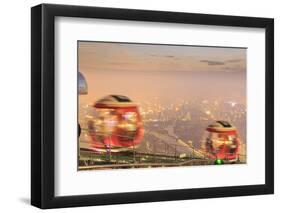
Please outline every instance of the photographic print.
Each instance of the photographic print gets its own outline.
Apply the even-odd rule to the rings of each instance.
[[[32,7],[31,14],[31,204],[42,209],[55,208],[164,201],[272,194],[274,193],[274,19],[270,18],[209,14],[202,14],[167,11],[140,10],[134,9],[45,4]]]
[[[77,41],[78,69],[78,170],[122,169],[188,166],[196,166],[242,164],[247,163],[247,132],[246,128],[247,108],[246,83],[247,65],[247,49],[242,47],[228,47],[196,46],[164,44],[152,44],[82,41]]]

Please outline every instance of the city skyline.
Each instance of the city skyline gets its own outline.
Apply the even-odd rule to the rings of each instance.
[[[79,100],[79,124],[82,130],[79,140],[79,169],[95,169],[134,168],[190,165],[212,165],[216,159],[226,163],[246,163],[246,155],[247,133],[246,129],[247,107],[246,99],[247,57],[247,49],[243,48],[191,46],[98,42],[87,42],[79,41],[78,46]]]

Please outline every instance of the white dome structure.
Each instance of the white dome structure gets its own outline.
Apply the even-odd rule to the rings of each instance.
[[[82,73],[78,72],[78,94],[80,95],[84,95],[88,93],[88,88],[87,83],[84,76],[83,77]]]

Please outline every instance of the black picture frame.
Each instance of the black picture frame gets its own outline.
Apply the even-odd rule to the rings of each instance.
[[[31,204],[43,209],[50,208],[69,207],[114,204],[148,202],[176,200],[206,198],[268,194],[274,193],[274,19],[268,18],[263,18],[217,15],[172,12],[108,8],[96,7],[74,6],[46,4],[42,4],[31,8]],[[265,147],[265,184],[257,185],[235,186],[230,186],[210,188],[185,189],[121,193],[65,196],[56,197],[54,194],[55,184],[54,158],[55,108],[54,62],[55,58],[54,49],[54,29],[55,17],[59,16],[68,17],[92,18],[154,22],[191,24],[246,27],[255,28],[261,28],[265,29],[266,38],[265,59],[266,110]]]

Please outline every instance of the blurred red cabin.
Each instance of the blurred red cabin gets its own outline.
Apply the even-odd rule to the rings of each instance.
[[[216,122],[208,126],[206,130],[207,132],[207,137],[205,143],[205,145],[206,151],[209,157],[213,159],[221,159],[228,162],[236,162],[239,158],[239,153],[240,140],[238,136],[236,128],[227,122],[225,121],[216,121]]]
[[[94,105],[94,119],[89,121],[88,124],[89,133],[92,140],[91,146],[94,150],[101,151],[109,151],[113,152],[128,151],[132,150],[138,147],[143,137],[144,131],[143,123],[138,108],[137,104],[133,103],[128,97],[120,95],[109,95],[97,101]]]

